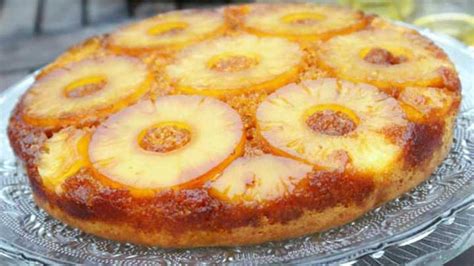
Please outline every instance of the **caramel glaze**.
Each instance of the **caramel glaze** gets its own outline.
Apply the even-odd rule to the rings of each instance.
[[[63,186],[63,193],[59,194],[49,190],[43,185],[35,163],[35,158],[46,136],[44,132],[27,125],[16,110],[12,117],[8,131],[9,138],[17,155],[24,161],[33,191],[36,196],[49,202],[74,217],[81,219],[106,221],[112,223],[125,223],[144,230],[151,231],[163,229],[176,234],[189,230],[227,230],[243,226],[258,226],[263,220],[272,223],[284,223],[300,217],[307,210],[320,211],[337,206],[348,206],[352,204],[361,204],[377,190],[377,184],[373,176],[340,171],[330,172],[315,170],[304,179],[291,194],[277,200],[269,201],[262,205],[233,205],[214,197],[208,193],[208,182],[201,187],[178,190],[169,189],[161,191],[150,197],[138,197],[131,195],[128,190],[108,187],[93,177],[90,170],[85,168],[75,175],[67,179]],[[403,158],[407,168],[416,168],[431,160],[432,153],[441,147],[445,128],[443,121],[430,121],[424,124],[410,123]]]
[[[425,124],[411,123],[409,126],[410,136],[407,147],[404,150],[404,155],[405,161],[408,166],[415,167],[422,164],[430,159],[433,152],[443,145],[443,138],[445,126],[444,122],[440,121],[436,121]]]
[[[263,205],[234,205],[218,199],[210,195],[206,186],[198,188],[175,190],[170,189],[158,192],[154,196],[141,198],[132,196],[127,190],[113,189],[105,186],[99,182],[85,169],[67,180],[63,186],[64,192],[59,196],[42,186],[36,169],[33,165],[28,170],[34,192],[36,196],[49,202],[75,218],[90,220],[106,221],[110,223],[126,223],[136,228],[140,228],[146,231],[165,230],[177,234],[190,230],[227,230],[243,226],[258,226],[263,220],[271,223],[285,223],[300,217],[307,210],[321,211],[334,206],[348,206],[352,204],[360,205],[375,191],[375,184],[371,179],[360,176],[346,174],[342,172],[312,172],[301,185],[290,195],[274,201],[267,202]]]
[[[150,197],[135,197],[126,189],[110,188],[94,178],[90,170],[86,168],[81,169],[77,174],[68,178],[62,186],[63,192],[59,194],[47,189],[42,183],[36,164],[36,158],[43,143],[47,138],[45,130],[33,127],[25,123],[22,118],[20,108],[16,108],[10,121],[8,132],[9,139],[15,152],[23,161],[35,196],[49,202],[74,217],[81,219],[106,221],[112,223],[128,223],[137,228],[151,231],[163,229],[178,234],[187,230],[202,229],[210,230],[217,229],[226,230],[242,226],[258,226],[263,220],[273,223],[284,223],[297,218],[301,216],[305,210],[322,210],[339,205],[360,204],[375,191],[375,184],[369,176],[339,172],[330,172],[314,171],[289,195],[274,201],[269,201],[262,205],[233,205],[212,196],[208,193],[208,183],[200,187],[178,190],[169,189],[161,191]]]
[[[21,119],[20,111],[16,110],[10,122],[8,133],[14,151],[24,162],[31,186],[36,197],[49,202],[75,218],[90,220],[99,220],[114,223],[127,223],[135,227],[148,231],[159,230],[163,229],[178,234],[187,230],[203,229],[208,230],[226,230],[242,226],[258,226],[263,220],[273,223],[284,223],[300,217],[305,210],[313,210],[317,211],[339,205],[347,206],[351,204],[360,204],[375,191],[375,184],[371,177],[341,172],[334,172],[314,171],[289,195],[274,201],[267,202],[263,205],[233,205],[214,197],[208,193],[208,183],[201,187],[178,190],[169,189],[158,192],[153,197],[135,197],[128,190],[111,188],[103,184],[94,177],[89,169],[84,168],[75,175],[68,178],[63,185],[63,192],[59,194],[49,190],[43,185],[35,163],[37,155],[43,142],[47,139],[43,132],[28,125]]]
[[[71,216],[81,219],[93,221],[106,221],[112,223],[126,223],[145,231],[166,230],[178,234],[187,230],[201,229],[206,230],[225,230],[245,226],[257,226],[264,221],[271,223],[285,223],[302,216],[306,210],[320,211],[337,206],[359,205],[377,191],[377,179],[369,174],[352,173],[341,171],[327,172],[315,169],[288,195],[276,200],[257,205],[234,205],[213,197],[208,191],[208,183],[196,187],[179,190],[170,189],[157,192],[154,196],[141,197],[133,196],[128,190],[108,187],[93,177],[90,169],[84,168],[66,180],[59,194],[49,190],[43,185],[36,165],[36,160],[43,143],[56,129],[46,129],[28,125],[22,118],[22,106],[20,102],[12,115],[8,129],[8,135],[14,151],[24,163],[35,196],[56,206]],[[396,140],[403,139],[404,151],[401,160],[405,168],[413,170],[431,160],[433,152],[441,148],[446,129],[445,118],[433,116],[421,123],[410,122],[408,130],[401,137],[400,130],[395,129],[386,131],[387,137]],[[250,155],[268,152],[263,142],[255,133],[255,119],[250,114],[265,96],[258,93],[251,95],[259,99],[249,102],[247,97],[237,96],[232,99],[223,99],[240,113],[244,122],[247,137],[246,154]],[[455,71],[444,67],[440,72],[443,80],[441,86],[455,92],[457,97],[447,116],[454,117],[458,111],[460,98],[460,84]],[[305,79],[329,76],[318,68],[306,66],[300,78]],[[443,51],[430,42],[429,47],[436,50],[439,57],[447,58]],[[309,59],[314,51],[306,45],[306,52]],[[94,122],[86,125],[93,127],[101,121],[91,118]],[[398,98],[395,87],[392,96]],[[240,105],[239,97],[243,97],[241,101],[247,103]],[[237,27],[235,21],[232,28]],[[239,107],[245,105],[245,110]],[[165,92],[158,95],[172,93]],[[167,86],[160,84],[162,88]]]

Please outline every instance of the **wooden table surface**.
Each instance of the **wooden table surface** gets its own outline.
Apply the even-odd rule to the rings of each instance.
[[[81,20],[82,1],[58,0],[43,0],[43,7],[41,27],[42,31],[39,35],[35,33],[36,15],[41,0],[0,0],[0,91],[5,89],[26,75],[48,63],[70,46],[88,37],[109,31],[122,24],[158,13],[174,9],[176,6],[174,1],[145,1],[137,7],[133,18],[129,17],[126,0],[109,0],[87,1],[88,26],[84,26]]]

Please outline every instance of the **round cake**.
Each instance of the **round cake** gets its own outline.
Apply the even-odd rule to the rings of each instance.
[[[377,17],[338,7],[309,4],[249,4],[206,10],[188,10],[165,13],[124,27],[108,34],[91,38],[71,48],[39,72],[34,83],[20,100],[10,119],[8,134],[13,149],[26,168],[36,203],[52,216],[86,232],[112,240],[167,247],[234,246],[286,239],[322,231],[345,224],[409,190],[428,178],[449,152],[452,141],[453,130],[461,99],[461,87],[455,68],[443,51],[416,31],[392,24]]]

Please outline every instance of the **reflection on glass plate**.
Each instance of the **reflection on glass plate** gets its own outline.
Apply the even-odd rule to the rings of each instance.
[[[0,261],[49,262],[90,263],[88,264],[126,262],[131,264],[143,262],[163,263],[176,262],[186,263],[201,262],[242,262],[263,263],[294,262],[366,264],[371,263],[399,263],[447,260],[473,244],[474,220],[474,97],[473,76],[474,56],[459,43],[448,37],[437,35],[422,29],[421,33],[428,36],[444,49],[455,63],[460,74],[464,94],[461,114],[457,122],[454,145],[448,157],[429,180],[398,199],[374,210],[352,223],[320,234],[316,234],[287,241],[275,242],[257,246],[226,248],[203,248],[188,250],[175,250],[143,247],[130,244],[123,244],[98,238],[65,225],[51,217],[34,204],[29,186],[21,167],[17,163],[8,144],[5,131],[10,113],[19,97],[34,80],[32,75],[0,95]]]

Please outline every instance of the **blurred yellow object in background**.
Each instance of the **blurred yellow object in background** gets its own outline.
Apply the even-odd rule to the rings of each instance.
[[[447,34],[460,40],[470,46],[474,46],[474,16],[465,12],[472,12],[474,9],[474,1],[470,0],[458,1],[430,0],[431,1],[419,0],[350,0],[338,0],[339,4],[349,6],[355,9],[360,9],[367,13],[373,13],[389,19],[405,21],[423,27],[428,28],[436,32]]]
[[[428,28],[434,31],[441,32],[452,36],[457,38],[462,41],[468,45],[473,46],[474,44],[474,16],[463,13],[442,13],[438,14],[427,15],[414,20],[414,24],[419,26]]]
[[[373,13],[385,17],[397,20],[404,20],[414,12],[415,6],[415,1],[413,0],[356,0],[339,0],[339,4],[348,5],[353,8],[362,10],[368,13]]]

